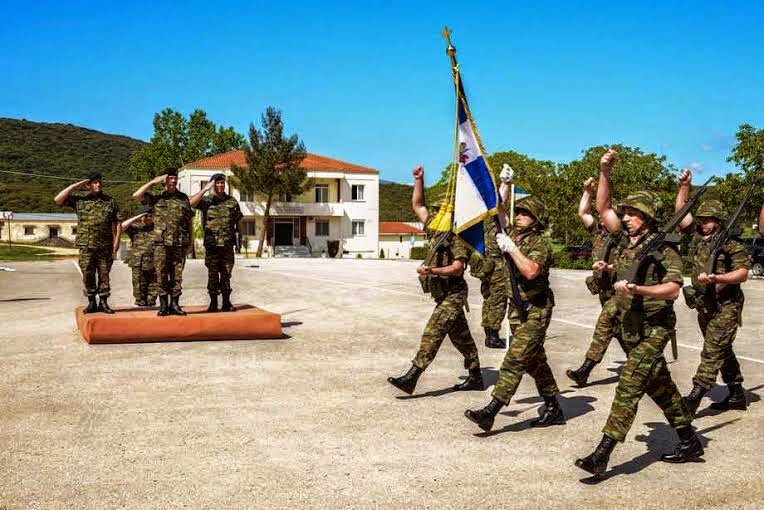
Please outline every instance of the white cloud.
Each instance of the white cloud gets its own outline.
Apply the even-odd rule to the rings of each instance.
[[[710,152],[714,149],[713,148],[710,144],[702,144],[701,146],[701,150],[704,152]]]
[[[704,169],[704,165],[698,162],[694,162],[689,165],[689,167],[693,172],[694,173],[702,173]]]

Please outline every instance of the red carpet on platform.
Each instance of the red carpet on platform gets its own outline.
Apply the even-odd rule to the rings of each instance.
[[[115,314],[94,313],[84,315],[82,306],[75,308],[76,321],[82,338],[89,344],[195,341],[274,339],[282,338],[281,316],[250,305],[235,305],[237,310],[233,312],[206,313],[206,306],[183,306],[188,315],[159,317],[156,308],[114,308]]]

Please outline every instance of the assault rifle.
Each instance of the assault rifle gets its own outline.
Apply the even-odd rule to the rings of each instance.
[[[435,261],[439,249],[443,244],[451,241],[454,235],[450,229],[448,232],[442,234],[438,239],[437,243],[430,248],[427,255],[422,264],[431,267]],[[419,275],[419,280],[423,290],[426,293],[430,293],[428,276]]]
[[[522,300],[517,280],[516,267],[510,255],[502,252],[505,261],[510,283],[511,297],[514,308],[519,311],[521,319],[524,322],[527,318],[527,310]],[[504,229],[501,224],[498,213],[495,217],[498,232],[504,232]]]

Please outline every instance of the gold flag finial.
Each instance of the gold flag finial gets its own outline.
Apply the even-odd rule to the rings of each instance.
[[[441,33],[446,41],[447,45],[447,49],[446,51],[449,56],[452,57],[456,54],[456,48],[452,45],[450,35],[451,37],[451,30],[446,26]]]

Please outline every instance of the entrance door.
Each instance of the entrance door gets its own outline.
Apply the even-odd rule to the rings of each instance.
[[[49,238],[52,239],[58,239],[59,237],[59,227],[55,227],[51,226],[53,227],[49,227]]]
[[[275,246],[293,246],[293,229],[294,227],[292,219],[288,221],[275,221],[275,238],[274,242]]]

